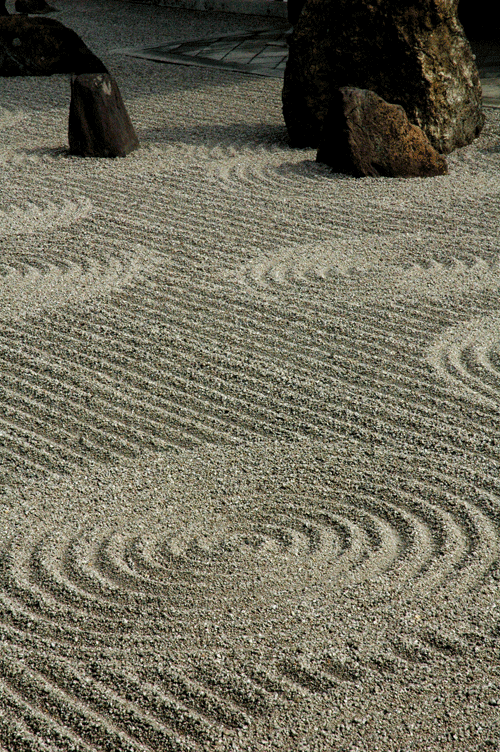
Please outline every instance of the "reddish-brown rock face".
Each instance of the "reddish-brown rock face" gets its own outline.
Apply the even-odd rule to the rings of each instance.
[[[333,93],[331,107],[324,124],[317,159],[331,166],[334,171],[352,174],[358,177],[368,176],[405,177],[427,177],[447,174],[446,159],[432,147],[420,128],[410,123],[404,111],[399,105],[389,104],[372,91],[349,88],[343,88]]]
[[[330,107],[333,91],[346,86],[373,90],[387,101],[402,105],[411,123],[420,126],[436,150],[446,153],[469,143],[478,136],[484,123],[479,77],[470,46],[457,19],[457,0],[328,0],[307,0],[290,39],[290,52],[285,74],[283,93],[283,113],[293,146],[318,146],[322,124]]]
[[[75,32],[54,19],[42,18],[34,18],[18,15],[11,15],[0,18],[0,76],[42,76],[63,73],[107,72],[105,66],[89,49]]]

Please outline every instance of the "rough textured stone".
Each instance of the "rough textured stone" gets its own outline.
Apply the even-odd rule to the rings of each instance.
[[[47,4],[46,0],[15,0],[15,9],[18,13],[23,14],[29,14],[46,13],[56,10],[48,4]]]
[[[84,74],[71,78],[71,99],[68,130],[70,153],[87,157],[123,157],[138,147],[139,143],[116,83],[109,74]]]
[[[438,151],[445,153],[471,142],[480,133],[484,120],[481,105],[481,90],[478,73],[469,43],[457,18],[457,0],[352,0],[307,0],[289,41],[290,49],[283,90],[283,110],[292,146],[318,146],[323,121],[330,107],[332,92],[341,87],[347,86],[373,90],[387,101],[399,104],[404,108],[410,121],[421,128]]]
[[[344,87],[333,93],[331,106],[323,127],[317,161],[326,163],[337,172],[345,172],[356,176],[417,177],[426,177],[447,174],[446,159],[432,147],[420,128],[409,123],[406,114],[401,106],[388,103],[372,91]]]
[[[77,34],[56,20],[47,18],[34,18],[18,15],[10,15],[0,18],[0,76],[41,76],[59,73],[82,73],[107,72],[105,66],[88,48]]]

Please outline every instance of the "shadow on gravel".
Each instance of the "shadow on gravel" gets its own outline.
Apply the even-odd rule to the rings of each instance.
[[[37,147],[37,148],[18,150],[18,153],[24,155],[28,157],[40,157],[38,158],[47,157],[58,158],[68,156],[70,153],[68,147]]]
[[[279,147],[285,148],[289,146],[288,136],[285,125],[269,125],[261,124],[253,126],[243,123],[233,123],[228,125],[222,124],[209,125],[203,124],[189,128],[183,127],[161,127],[137,132],[142,142],[151,141],[165,143],[190,143],[203,146],[226,144],[240,147],[244,146]]]

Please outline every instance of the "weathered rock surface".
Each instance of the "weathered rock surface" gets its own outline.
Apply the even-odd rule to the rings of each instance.
[[[23,14],[29,14],[46,13],[56,10],[45,1],[47,0],[15,0],[15,9],[18,13]]]
[[[333,93],[330,110],[324,123],[317,161],[327,163],[334,171],[352,174],[358,177],[368,176],[405,177],[426,177],[448,174],[446,159],[433,148],[420,128],[409,123],[406,114],[401,106],[388,103],[372,91],[344,87]]]
[[[317,146],[334,90],[346,86],[373,90],[387,101],[402,105],[411,123],[420,126],[433,146],[440,152],[447,153],[470,142],[479,135],[484,122],[479,77],[470,46],[457,19],[458,0],[411,0],[403,3],[399,0],[307,0],[289,41],[290,49],[283,90],[283,110],[292,146]]]
[[[11,15],[0,18],[0,76],[41,76],[59,73],[107,73],[106,67],[89,49],[75,32],[54,19],[42,18],[33,18],[26,16]]]
[[[138,139],[127,112],[115,80],[108,74],[82,74],[74,77],[71,82],[71,98],[68,134],[71,154],[87,157],[124,157],[139,146]]]

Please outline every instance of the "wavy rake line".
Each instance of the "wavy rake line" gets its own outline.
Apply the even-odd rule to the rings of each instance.
[[[159,748],[175,752],[193,752],[199,747],[189,739],[182,737],[123,698],[94,681],[90,681],[68,662],[53,658],[50,662],[38,653],[31,657],[27,651],[19,656],[15,652],[9,651],[0,656],[0,679],[36,711],[40,711],[93,748],[96,744],[122,752],[154,750]]]
[[[26,115],[24,111],[20,110],[16,110],[9,108],[0,105],[0,131],[17,125],[20,121],[24,119]]]
[[[369,372],[365,383],[385,392],[383,400],[391,399],[386,389],[388,384],[399,393],[404,392],[404,401],[407,405],[417,387],[420,393],[418,405],[414,401],[414,408],[423,413],[422,397],[432,390],[432,416],[435,416],[438,387],[430,381],[420,357],[421,341],[429,326],[435,327],[436,316],[420,315],[416,322],[400,314],[395,321],[393,314],[382,307],[369,312],[363,308],[351,314],[356,318],[356,330],[359,346],[353,347],[352,318],[346,316],[345,306],[341,307],[342,313],[335,308],[319,312],[294,313],[293,336],[284,339],[281,327],[290,327],[289,318],[272,310],[259,311],[257,324],[254,315],[241,306],[230,305],[214,295],[213,305],[218,307],[216,323],[209,319],[211,298],[206,292],[204,305],[194,291],[179,282],[185,303],[181,304],[173,293],[164,295],[169,300],[168,311],[179,313],[184,325],[179,327],[173,316],[164,313],[165,305],[160,306],[158,302],[129,292],[123,294],[136,320],[154,319],[158,325],[164,324],[170,333],[170,342],[183,337],[184,351],[194,350],[198,359],[200,351],[207,356],[217,349],[218,339],[215,335],[215,327],[225,321],[232,329],[231,346],[235,362],[249,360],[246,371],[250,377],[253,373],[251,363],[264,364],[266,356],[274,357],[276,349],[276,338],[280,336],[280,351],[285,358],[295,360],[295,371],[299,361],[304,373],[310,370],[310,364],[324,372],[325,376],[337,380],[343,376],[337,360],[356,371],[356,382],[361,388],[365,385],[360,375]],[[106,320],[116,342],[123,336],[133,342],[127,333],[122,334],[115,324],[132,319],[132,315],[109,309]],[[442,389],[439,394],[441,411],[448,417],[454,412],[456,422],[456,404],[450,401],[449,391]],[[394,353],[412,346],[406,360],[394,362]],[[310,323],[315,313],[328,319],[322,327]],[[207,326],[200,328],[200,314],[207,314]],[[254,336],[250,346],[248,335],[250,330]],[[397,364],[397,378],[392,371]],[[185,342],[187,329],[191,335]],[[361,351],[363,355],[356,355],[356,350]],[[418,347],[418,355],[412,353]]]
[[[354,237],[350,234],[349,242],[341,238],[317,243],[275,247],[226,275],[229,279],[248,288],[277,289],[296,286],[338,285],[338,277],[365,296],[371,291],[379,299],[384,294],[412,295],[440,301],[444,296],[457,297],[465,292],[469,295],[485,290],[496,290],[500,284],[500,268],[498,263],[492,264],[477,256],[465,260],[453,259],[449,264],[434,260],[427,263],[419,262],[418,246],[422,245],[423,240],[418,234],[413,241],[412,235],[406,234],[406,242],[416,244],[415,262],[400,264],[399,253],[385,240],[383,244],[379,236]]]
[[[2,708],[0,712],[0,743],[4,742],[7,746],[4,752],[53,752],[57,750],[64,752],[92,752],[96,749],[86,743],[68,728],[57,722],[55,718],[29,702],[9,684],[0,679],[0,700]]]
[[[500,318],[497,313],[472,319],[457,326],[445,330],[428,349],[427,354],[428,361],[438,374],[452,389],[489,407],[498,413],[500,405]]]
[[[131,239],[147,232],[154,244],[156,232],[167,232],[181,241],[184,249],[189,240],[190,252],[207,258],[207,263],[213,261],[206,252],[207,245],[222,250],[225,268],[241,263],[241,250],[246,255],[256,245],[271,255],[277,246],[292,247],[300,236],[300,245],[317,244],[318,228],[307,221],[309,204],[316,212],[325,202],[324,211],[328,216],[326,242],[331,241],[332,227],[340,239],[347,234],[351,236],[354,228],[353,217],[360,200],[349,202],[349,213],[332,213],[332,205],[336,205],[338,196],[334,195],[338,188],[332,189],[332,199],[326,201],[321,191],[305,192],[301,187],[300,206],[304,206],[305,217],[298,218],[294,210],[292,220],[289,200],[270,190],[268,196],[262,197],[249,196],[245,188],[237,196],[220,190],[220,180],[204,165],[200,171],[194,171],[189,167],[169,176],[168,190],[163,184],[155,185],[145,203],[149,207],[147,211],[137,208],[123,217],[118,228],[113,229],[116,212],[123,213],[121,207],[128,202],[125,195],[118,189],[113,196],[105,196],[99,186],[89,187],[96,202],[104,205],[103,224],[107,224],[106,235],[119,237],[123,225]],[[408,224],[404,229],[404,246],[408,248],[408,241],[416,242],[416,249],[410,249],[410,259],[424,263],[428,258],[429,244],[439,233],[438,263],[452,263],[459,247],[462,261],[474,264],[477,258],[497,258],[487,248],[495,245],[495,237],[471,240],[471,234],[464,231],[462,235],[455,233],[452,240],[442,235],[443,216],[439,215],[434,229],[420,235],[414,234],[414,224],[408,227],[409,204],[413,213],[417,210],[414,196],[410,190],[405,197],[393,196],[393,200],[386,201],[387,211],[392,216],[400,205],[400,218]],[[367,192],[366,201],[362,201],[363,231],[371,243],[368,230],[381,241],[379,214],[381,199],[373,190]],[[399,234],[391,241],[390,233],[386,240],[386,251],[390,248],[392,254],[401,252],[401,238]],[[166,216],[164,206],[172,200],[175,191],[177,212]],[[259,227],[259,240],[248,238],[248,229],[255,222]],[[452,280],[447,280],[445,267],[438,280],[453,291]],[[428,226],[429,205],[421,209],[423,225]],[[475,285],[482,284],[474,278],[482,271],[478,269],[471,277]],[[347,191],[347,195],[356,198],[352,185]],[[144,186],[137,184],[137,191],[144,192]],[[233,211],[236,198],[240,211]],[[461,279],[461,270],[457,269],[454,275]],[[241,247],[238,254],[234,250],[236,246]],[[432,284],[427,291],[432,295]],[[211,208],[207,216],[207,204]],[[422,287],[426,284],[426,280],[421,281]]]
[[[49,661],[38,653],[22,658],[39,671],[51,682],[78,701],[85,703],[119,728],[134,736],[147,746],[163,749],[188,749],[196,747],[187,740],[175,739],[172,732],[191,738],[193,742],[199,741],[205,743],[213,741],[214,736],[211,723],[201,715],[186,707],[165,693],[157,686],[141,681],[133,673],[116,671],[107,671],[106,681],[102,681],[102,676],[106,671],[96,667],[91,674],[76,665],[70,660],[52,657]]]
[[[60,227],[66,227],[82,220],[92,212],[92,203],[89,198],[83,197],[75,201],[64,201],[60,204],[49,202],[42,206],[32,203],[28,204],[27,208],[12,206],[8,209],[0,209],[0,236],[23,235],[50,231]]]
[[[310,372],[312,363],[324,374],[324,379],[330,380],[334,389],[340,377],[344,389],[357,401],[362,391],[367,405],[375,397],[381,397],[382,401],[373,411],[381,418],[380,404],[387,404],[393,391],[397,394],[393,404],[401,415],[411,403],[412,410],[420,415],[420,420],[436,429],[435,420],[436,404],[435,399],[436,387],[430,381],[419,360],[415,357],[407,364],[398,359],[393,373],[389,367],[394,361],[394,351],[400,352],[406,344],[401,342],[401,338],[392,334],[388,335],[379,322],[377,327],[364,326],[356,319],[356,331],[360,330],[360,337],[366,338],[367,342],[361,341],[359,349],[368,354],[365,360],[352,355],[352,344],[343,329],[349,330],[349,326],[335,327],[335,354],[340,349],[344,350],[343,344],[345,340],[345,352],[340,360],[343,365],[340,369],[327,346],[332,346],[325,340],[325,331],[315,327],[314,342],[321,343],[321,347],[311,345],[311,334],[304,335],[299,326],[294,328],[294,336],[280,340],[280,355],[293,359],[293,372],[298,373],[298,359],[301,365],[307,351],[307,362],[300,370],[305,375]],[[265,367],[267,382],[272,374],[270,367],[265,365],[265,355],[274,356],[275,352],[272,341],[272,336],[282,319],[280,315],[266,333],[268,342],[248,347],[248,336],[237,336],[232,347],[232,353],[243,361]],[[227,390],[233,380],[237,381],[241,392],[242,381],[250,386],[250,377],[254,375],[263,376],[251,367],[246,369],[244,379],[236,377],[236,369],[231,369],[234,373],[231,380],[226,382],[223,388]],[[309,386],[301,384],[301,394],[307,393],[311,404],[318,402],[319,388],[316,382],[313,393]],[[190,330],[201,348],[206,342],[200,342],[199,311],[197,311],[198,327],[190,326]],[[429,406],[422,403],[422,399],[415,401],[415,390],[416,386],[424,397],[428,391],[433,393],[429,395]],[[204,328],[203,339],[210,343],[210,353],[217,347],[217,338],[207,336],[208,332]],[[452,417],[452,423],[456,425],[456,418],[451,415],[451,404],[446,410],[443,417]],[[355,371],[356,377],[353,385],[352,375],[346,372],[345,363]],[[191,315],[187,312],[183,315],[184,324],[190,324]],[[415,370],[418,375],[421,370],[423,383],[415,382]],[[320,414],[309,420],[313,425],[320,418]],[[153,306],[150,312],[158,318],[159,314]],[[377,385],[377,392],[373,396],[373,384]],[[259,340],[263,340],[263,332],[258,332]],[[366,373],[366,380],[360,378],[360,373]],[[370,365],[378,366],[376,373]],[[283,397],[288,394],[288,389],[282,392]],[[386,390],[389,384],[391,388],[391,393]],[[403,402],[398,398],[404,393]],[[449,394],[443,393],[449,402]],[[288,325],[284,317],[282,323]],[[259,319],[259,329],[263,328]],[[264,329],[267,322],[263,319]],[[304,352],[300,352],[302,343]],[[331,335],[326,338],[331,341]],[[389,354],[389,364],[386,362]],[[402,378],[403,373],[408,378]],[[226,369],[222,369],[222,376]],[[174,300],[171,305],[176,305]]]
[[[189,731],[193,736],[213,737],[214,724],[230,729],[246,728],[253,722],[253,716],[243,709],[240,703],[228,701],[212,690],[205,684],[199,682],[189,676],[189,666],[182,669],[171,663],[164,664],[154,657],[155,669],[151,670],[144,668],[134,672],[128,667],[100,662],[93,662],[89,669],[93,678],[112,688],[130,701],[139,704],[143,709],[169,720],[172,725],[179,730]]]
[[[25,318],[27,314],[32,316],[73,304],[80,304],[102,295],[118,290],[138,279],[144,272],[147,266],[140,257],[121,261],[110,257],[104,264],[90,259],[69,260],[59,259],[49,264],[44,264],[44,269],[36,268],[31,259],[21,260],[14,254],[11,258],[3,257],[7,268],[6,275],[0,275],[0,319],[5,321]]]
[[[375,430],[393,431],[392,407],[397,407],[399,417],[418,411],[420,434],[425,424],[435,432],[436,390],[423,369],[420,388],[424,395],[430,390],[428,403],[415,400],[415,358],[407,365],[398,363],[396,376],[386,364],[387,356],[400,349],[400,338],[381,327],[365,326],[360,335],[368,340],[366,363],[352,355],[347,332],[335,328],[335,350],[345,350],[341,368],[332,358],[328,345],[332,338],[330,330],[318,329],[314,348],[299,324],[289,341],[280,337],[280,352],[301,382],[300,393],[308,397],[307,407],[296,399],[297,385],[281,387],[279,395],[262,394],[263,377],[276,390],[274,357],[277,326],[268,313],[259,326],[259,347],[249,347],[248,338],[238,334],[229,359],[222,349],[213,373],[214,350],[219,346],[212,322],[208,331],[199,326],[200,311],[190,311],[177,305],[186,325],[175,330],[185,337],[187,326],[193,335],[180,350],[167,342],[161,358],[151,361],[146,339],[138,340],[122,327],[131,316],[116,308],[94,313],[88,321],[88,332],[65,325],[63,333],[34,324],[45,347],[21,351],[15,345],[17,330],[6,328],[3,335],[13,342],[5,349],[4,378],[8,420],[4,419],[13,460],[17,449],[24,463],[31,443],[33,462],[42,464],[56,461],[41,449],[57,439],[60,466],[78,464],[86,455],[104,459],[115,454],[132,455],[145,445],[158,449],[215,440],[232,441],[232,433],[249,436],[291,429],[293,435],[297,434],[297,414],[309,430],[337,432],[335,400],[323,384],[330,383],[336,391],[340,380],[353,402],[349,422],[360,430],[373,422],[373,414],[378,415]],[[169,326],[170,318],[163,315],[157,301],[141,305],[142,317],[151,316]],[[448,432],[456,437],[456,421],[450,405],[440,405],[443,418],[450,418],[454,428]],[[325,374],[321,383],[310,383],[311,364]],[[207,370],[193,369],[202,354],[206,360]],[[356,408],[361,392],[364,396],[364,416]],[[55,426],[53,435],[45,436],[47,422]],[[71,367],[60,356],[61,351],[71,356]],[[111,353],[103,347],[105,342],[113,341]],[[119,327],[109,324],[122,316]],[[352,381],[350,371],[356,371],[356,382]],[[155,395],[151,402],[145,399],[145,394]],[[62,410],[66,420],[57,420]],[[120,383],[120,391],[113,387],[113,383]],[[386,391],[390,384],[394,398]],[[101,392],[96,394],[96,385],[101,385]],[[449,391],[441,394],[449,401]],[[193,376],[198,384],[193,391]],[[96,366],[102,376],[96,378]],[[251,367],[246,366],[251,353]],[[85,441],[80,439],[84,427]]]
[[[323,386],[301,383],[301,395],[308,394],[307,411],[296,398],[297,387],[283,389],[271,413],[269,397],[260,393],[263,376],[272,384],[278,322],[269,313],[259,322],[258,347],[249,345],[248,338],[238,333],[231,351],[233,362],[221,351],[215,375],[211,366],[205,373],[197,369],[197,388],[193,390],[193,367],[202,353],[209,366],[219,343],[212,320],[208,328],[200,328],[200,312],[208,317],[217,299],[213,296],[197,309],[195,292],[185,296],[191,305],[181,305],[174,295],[165,295],[181,316],[185,326],[174,330],[185,338],[187,326],[192,335],[182,349],[166,346],[160,359],[152,363],[147,339],[132,336],[124,324],[150,317],[170,328],[172,317],[162,312],[166,307],[147,295],[143,296],[126,294],[126,300],[134,303],[134,311],[127,313],[120,304],[92,314],[88,321],[88,332],[83,332],[75,320],[69,328],[65,317],[59,317],[65,333],[34,324],[44,348],[19,353],[16,330],[6,329],[3,336],[14,340],[5,352],[4,382],[10,389],[4,401],[18,404],[19,416],[6,421],[12,449],[34,445],[33,425],[40,428],[39,447],[50,444],[49,437],[43,437],[47,421],[54,426],[59,450],[69,464],[80,462],[85,455],[105,458],[115,453],[132,454],[145,444],[158,449],[219,439],[230,441],[236,420],[239,435],[269,434],[270,430],[292,428],[298,412],[309,426],[328,425],[328,431],[336,430],[331,411],[326,424],[326,407],[333,401]],[[357,325],[361,337],[367,340],[367,358],[353,357],[348,327],[334,327],[336,351],[342,352],[342,368],[331,357],[331,328],[315,327],[314,348],[304,320],[297,323],[291,338],[280,337],[280,355],[292,360],[293,372],[307,379],[313,362],[324,374],[324,380],[334,385],[339,381],[357,404],[362,392],[371,415],[378,414],[378,431],[385,415],[389,431],[391,403],[406,413],[409,408],[418,410],[420,425],[435,426],[435,389],[422,369],[421,392],[433,391],[428,406],[414,401],[416,357],[408,365],[398,362],[396,375],[384,362],[402,347],[396,329],[375,324]],[[219,313],[238,332],[230,304],[218,301]],[[51,372],[37,366],[50,350]],[[41,464],[50,460],[37,449],[31,457]],[[70,369],[61,361],[60,352],[70,354],[72,361]],[[237,310],[242,324],[251,320],[248,312]],[[441,414],[456,424],[450,405]],[[242,383],[242,366],[251,355],[252,368],[245,365]],[[360,424],[361,415],[351,414],[351,422]],[[65,421],[58,420],[59,407],[66,413]],[[144,399],[144,393],[154,395],[154,404]],[[105,341],[114,343],[112,352],[104,348]],[[95,386],[102,381],[102,394],[96,394]],[[85,427],[85,440],[80,444],[81,428]],[[96,366],[104,378],[95,379]],[[121,383],[120,392],[113,388],[112,383]],[[377,402],[387,405],[383,415]],[[356,371],[356,382],[352,384],[351,371]],[[73,447],[73,459],[67,451],[68,445]],[[386,392],[389,384],[395,400]]]
[[[351,228],[358,223],[367,229],[379,230],[382,222],[385,231],[411,231],[415,221],[441,236],[445,235],[450,211],[457,202],[456,192],[439,180],[435,183],[436,199],[431,206],[427,196],[422,206],[411,185],[399,186],[394,194],[390,195],[391,185],[387,186],[385,201],[375,187],[381,185],[375,181],[367,181],[361,186],[354,178],[334,174],[328,169],[308,159],[300,161],[298,154],[293,161],[282,151],[257,150],[241,156],[231,164],[219,169],[220,186],[233,197],[238,196],[242,202],[265,204],[270,202],[278,204],[285,199],[287,212],[299,206],[302,210],[308,206],[314,207],[316,217],[325,211],[330,219],[339,197],[350,203],[349,210]],[[463,198],[463,213],[469,216],[475,229],[481,234],[487,220],[493,227],[498,209],[495,185],[491,183],[491,200],[486,207],[487,218],[470,216],[470,202]],[[478,190],[482,180],[477,178]],[[345,217],[346,227],[349,220]]]
[[[63,656],[74,655],[67,647],[74,632],[71,620],[64,619],[62,609],[52,634],[47,634],[45,640],[39,632],[40,620],[33,613],[27,627],[29,632],[35,628],[41,645],[34,651],[31,639],[26,641],[27,648],[22,650],[19,640],[23,633],[7,628],[3,628],[3,653],[0,657],[0,697],[8,696],[11,706],[15,698],[14,726],[21,718],[40,731],[40,717],[43,716],[45,729],[64,726],[62,734],[58,732],[57,749],[72,748],[64,739],[79,735],[75,749],[86,748],[85,743],[110,745],[114,749],[144,749],[195,750],[198,742],[211,747],[219,736],[220,728],[248,730],[256,713],[260,715],[273,699],[259,685],[230,672],[204,675],[203,667],[197,659],[188,672],[154,661],[158,668],[150,675],[143,673],[141,677],[128,667],[118,668],[124,662],[93,660],[83,669],[82,657],[79,661]],[[33,601],[40,601],[37,585],[44,581],[44,597],[58,598],[68,610],[67,588],[60,588],[60,579],[55,583],[36,563],[32,589],[26,595]],[[88,633],[101,636],[88,613],[84,618]],[[119,635],[120,609],[115,609],[114,636]],[[136,604],[137,611],[145,623],[142,605]],[[128,605],[126,613],[133,621],[134,611]],[[150,631],[157,638],[158,630],[151,626]],[[147,649],[147,643],[141,643],[142,650]],[[78,644],[85,649],[85,639]]]

